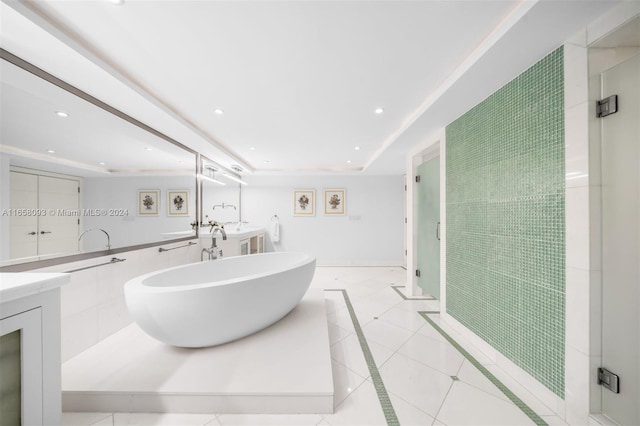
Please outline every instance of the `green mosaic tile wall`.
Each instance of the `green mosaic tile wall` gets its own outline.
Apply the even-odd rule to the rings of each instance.
[[[565,262],[564,92],[563,71],[563,49],[559,48],[452,123],[446,128],[446,240],[447,312],[558,395],[564,399]]]

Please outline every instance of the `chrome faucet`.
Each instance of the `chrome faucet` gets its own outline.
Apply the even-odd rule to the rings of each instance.
[[[223,228],[218,227],[214,227],[211,232],[212,238],[212,244],[210,248],[203,248],[201,255],[201,261],[203,261],[204,253],[208,253],[208,260],[214,260],[218,258],[218,252],[221,258],[223,256],[222,250],[218,250],[215,234],[218,232],[222,235],[222,239],[225,240],[227,239],[227,235]]]
[[[107,249],[109,250],[111,249],[110,238],[109,234],[103,229],[95,228],[91,228],[86,230],[81,233],[78,239],[78,250],[80,250],[80,242],[83,236],[87,233],[91,231],[100,231],[104,233],[106,235],[107,239]]]
[[[236,206],[235,206],[232,204],[225,204],[223,201],[221,204],[215,205],[213,206],[212,210],[214,210],[218,207],[220,207],[223,209],[228,208],[232,208],[235,210],[237,210]]]

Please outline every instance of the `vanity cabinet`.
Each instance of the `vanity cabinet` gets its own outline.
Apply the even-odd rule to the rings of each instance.
[[[69,282],[69,276],[65,274],[43,274],[31,273],[19,274],[1,273],[0,278],[0,374],[2,378],[0,385],[2,396],[0,403],[0,424],[49,425],[60,424],[61,415],[60,286]]]
[[[238,230],[224,228],[227,235],[227,240],[223,240],[219,233],[215,234],[217,247],[222,250],[222,257],[228,257],[261,253],[265,253],[265,233],[263,228],[249,228]],[[211,247],[211,234],[205,233],[201,233],[200,238],[203,247]]]

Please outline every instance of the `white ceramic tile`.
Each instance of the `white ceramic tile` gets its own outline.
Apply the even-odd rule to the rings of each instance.
[[[565,108],[569,108],[578,104],[588,101],[588,56],[586,46],[567,43],[564,46],[564,74],[565,90],[564,94],[565,102]]]
[[[412,332],[405,329],[383,321],[375,320],[362,327],[365,336],[368,342],[375,342],[388,348],[395,351],[410,338],[413,334]]]
[[[221,426],[241,426],[254,426],[258,425],[263,426],[314,426],[323,420],[323,415],[305,414],[296,414],[280,415],[274,414],[264,415],[256,414],[252,415],[234,414],[220,414],[217,419]]]
[[[114,413],[114,426],[199,426],[203,426],[208,424],[215,420],[215,415],[209,414],[182,414],[160,413]]]
[[[80,426],[107,425],[111,425],[113,421],[112,414],[110,413],[92,413],[70,412],[63,412],[61,416],[61,426]]]
[[[99,396],[121,395],[129,405],[133,395],[140,396],[141,401],[130,408],[153,412],[160,403],[163,408],[185,406],[183,394],[205,395],[211,399],[220,395],[233,395],[236,399],[243,398],[242,408],[249,407],[262,413],[296,410],[316,410],[307,412],[326,412],[325,402],[332,403],[333,386],[328,336],[322,291],[315,289],[305,296],[297,307],[284,319],[262,331],[231,343],[210,348],[190,349],[170,347],[149,337],[134,324],[129,326],[63,365],[62,383],[63,391],[79,391],[67,396],[67,409],[71,411],[72,404],[78,404],[93,398],[95,403],[102,403]],[[114,404],[110,410],[116,412],[122,399],[109,399],[108,404]],[[201,410],[213,409],[199,406],[205,399],[200,398],[190,406]],[[308,399],[297,397],[296,403],[291,403],[291,395],[309,395]],[[220,397],[215,402],[222,404],[228,399]],[[282,409],[278,404],[290,404]],[[298,401],[305,406],[297,406]]]
[[[450,317],[446,320],[437,318],[433,318],[434,322],[439,322],[438,326],[444,330],[449,336],[472,356],[482,365],[489,365],[497,363],[495,358],[497,355],[495,349],[490,346],[483,340],[460,324],[453,324],[454,319]]]
[[[416,334],[418,334],[432,338],[443,342],[447,342],[446,338],[438,331],[434,328],[421,317],[422,321],[424,321],[425,326],[419,329]],[[449,335],[455,339],[458,334],[452,331]]]
[[[98,303],[104,303],[115,298],[124,298],[124,285],[128,279],[127,278],[125,262],[108,265],[101,269],[98,279]]]
[[[102,340],[125,327],[133,322],[125,302],[124,298],[116,298],[104,303],[98,307],[98,336],[99,340]]]
[[[416,361],[396,353],[391,359],[384,364],[380,370],[383,381],[388,391],[393,393],[431,416],[435,416],[453,382],[451,377]]]
[[[327,312],[327,318],[328,322],[336,325],[346,330],[353,332],[355,331],[351,317],[349,312],[346,307],[342,307],[332,312]]]
[[[71,274],[70,283],[61,287],[61,317],[64,318],[81,312],[96,307],[98,303],[98,296],[97,273],[95,269],[86,270],[75,272]]]
[[[586,270],[590,269],[590,241],[589,232],[590,228],[589,219],[589,187],[573,187],[566,189],[565,202],[566,242],[566,266]]]
[[[419,362],[450,376],[456,375],[462,365],[464,358],[457,349],[456,349],[449,343],[427,337],[419,334],[415,334],[396,352]]]
[[[329,333],[329,339],[331,346],[354,332],[346,330],[332,323],[328,323]]]
[[[488,425],[492,426],[503,425],[511,426],[536,424],[530,419],[514,404],[492,396],[463,382],[457,381],[453,385],[436,418],[447,425]]]
[[[335,311],[346,306],[344,299],[343,293],[336,291],[324,291],[326,302],[327,312]]]
[[[589,357],[585,354],[567,345],[565,352],[566,365],[565,370],[565,391],[566,413],[566,419],[569,424],[586,424],[588,421],[588,415],[590,411],[590,379],[591,374]]]
[[[431,425],[435,419],[411,404],[410,404],[395,394],[389,392],[388,394],[398,420],[401,426],[418,426]]]
[[[457,374],[458,378],[463,382],[498,398],[509,401],[509,398],[497,387],[481,372],[467,360],[465,359],[464,363]]]
[[[565,111],[565,175],[567,188],[585,186],[589,185],[589,133],[588,129],[589,121],[589,103],[584,102],[570,108]]]
[[[369,376],[369,370],[364,357],[357,335],[353,334],[331,346],[331,355],[333,359],[365,378]],[[377,366],[381,366],[385,362],[393,355],[393,351],[388,348],[371,341],[367,341],[368,346],[373,356]]]
[[[372,317],[379,317],[393,307],[397,302],[391,303],[387,303],[367,297],[368,298],[355,298],[352,302],[355,312],[358,314],[370,315]]]
[[[326,415],[324,420],[331,425],[336,426],[354,426],[358,425],[381,426],[386,426],[387,423],[374,387],[370,382],[366,381],[347,397],[340,405],[335,408],[334,414]]]
[[[502,383],[528,406],[539,415],[555,415],[554,410],[534,396],[526,387],[521,384],[514,378],[508,375],[506,372],[496,365],[486,365],[484,366]]]
[[[403,300],[403,303],[396,305],[397,308],[413,312],[422,311],[440,311],[440,300]]]
[[[97,306],[85,311],[65,317],[61,319],[61,348],[62,362],[66,361],[82,352],[98,342],[98,320],[97,322],[98,313]]]
[[[414,333],[427,325],[427,323],[424,318],[415,311],[404,310],[397,307],[393,307],[378,318],[389,323],[403,328]]]
[[[571,346],[585,354],[589,354],[590,334],[589,326],[590,322],[590,304],[589,300],[590,292],[590,271],[568,267],[566,269],[566,317],[565,324],[566,344]]]
[[[540,416],[545,422],[547,425],[552,426],[568,426],[568,424],[564,420],[557,416]]]
[[[332,364],[332,368],[334,391],[334,407],[338,406],[343,400],[365,381],[365,378],[355,373],[343,365],[333,360]]]

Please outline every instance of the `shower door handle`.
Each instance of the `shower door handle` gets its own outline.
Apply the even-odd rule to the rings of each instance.
[[[437,222],[436,231],[436,236],[437,240],[438,240],[442,239],[440,237],[440,222]]]

